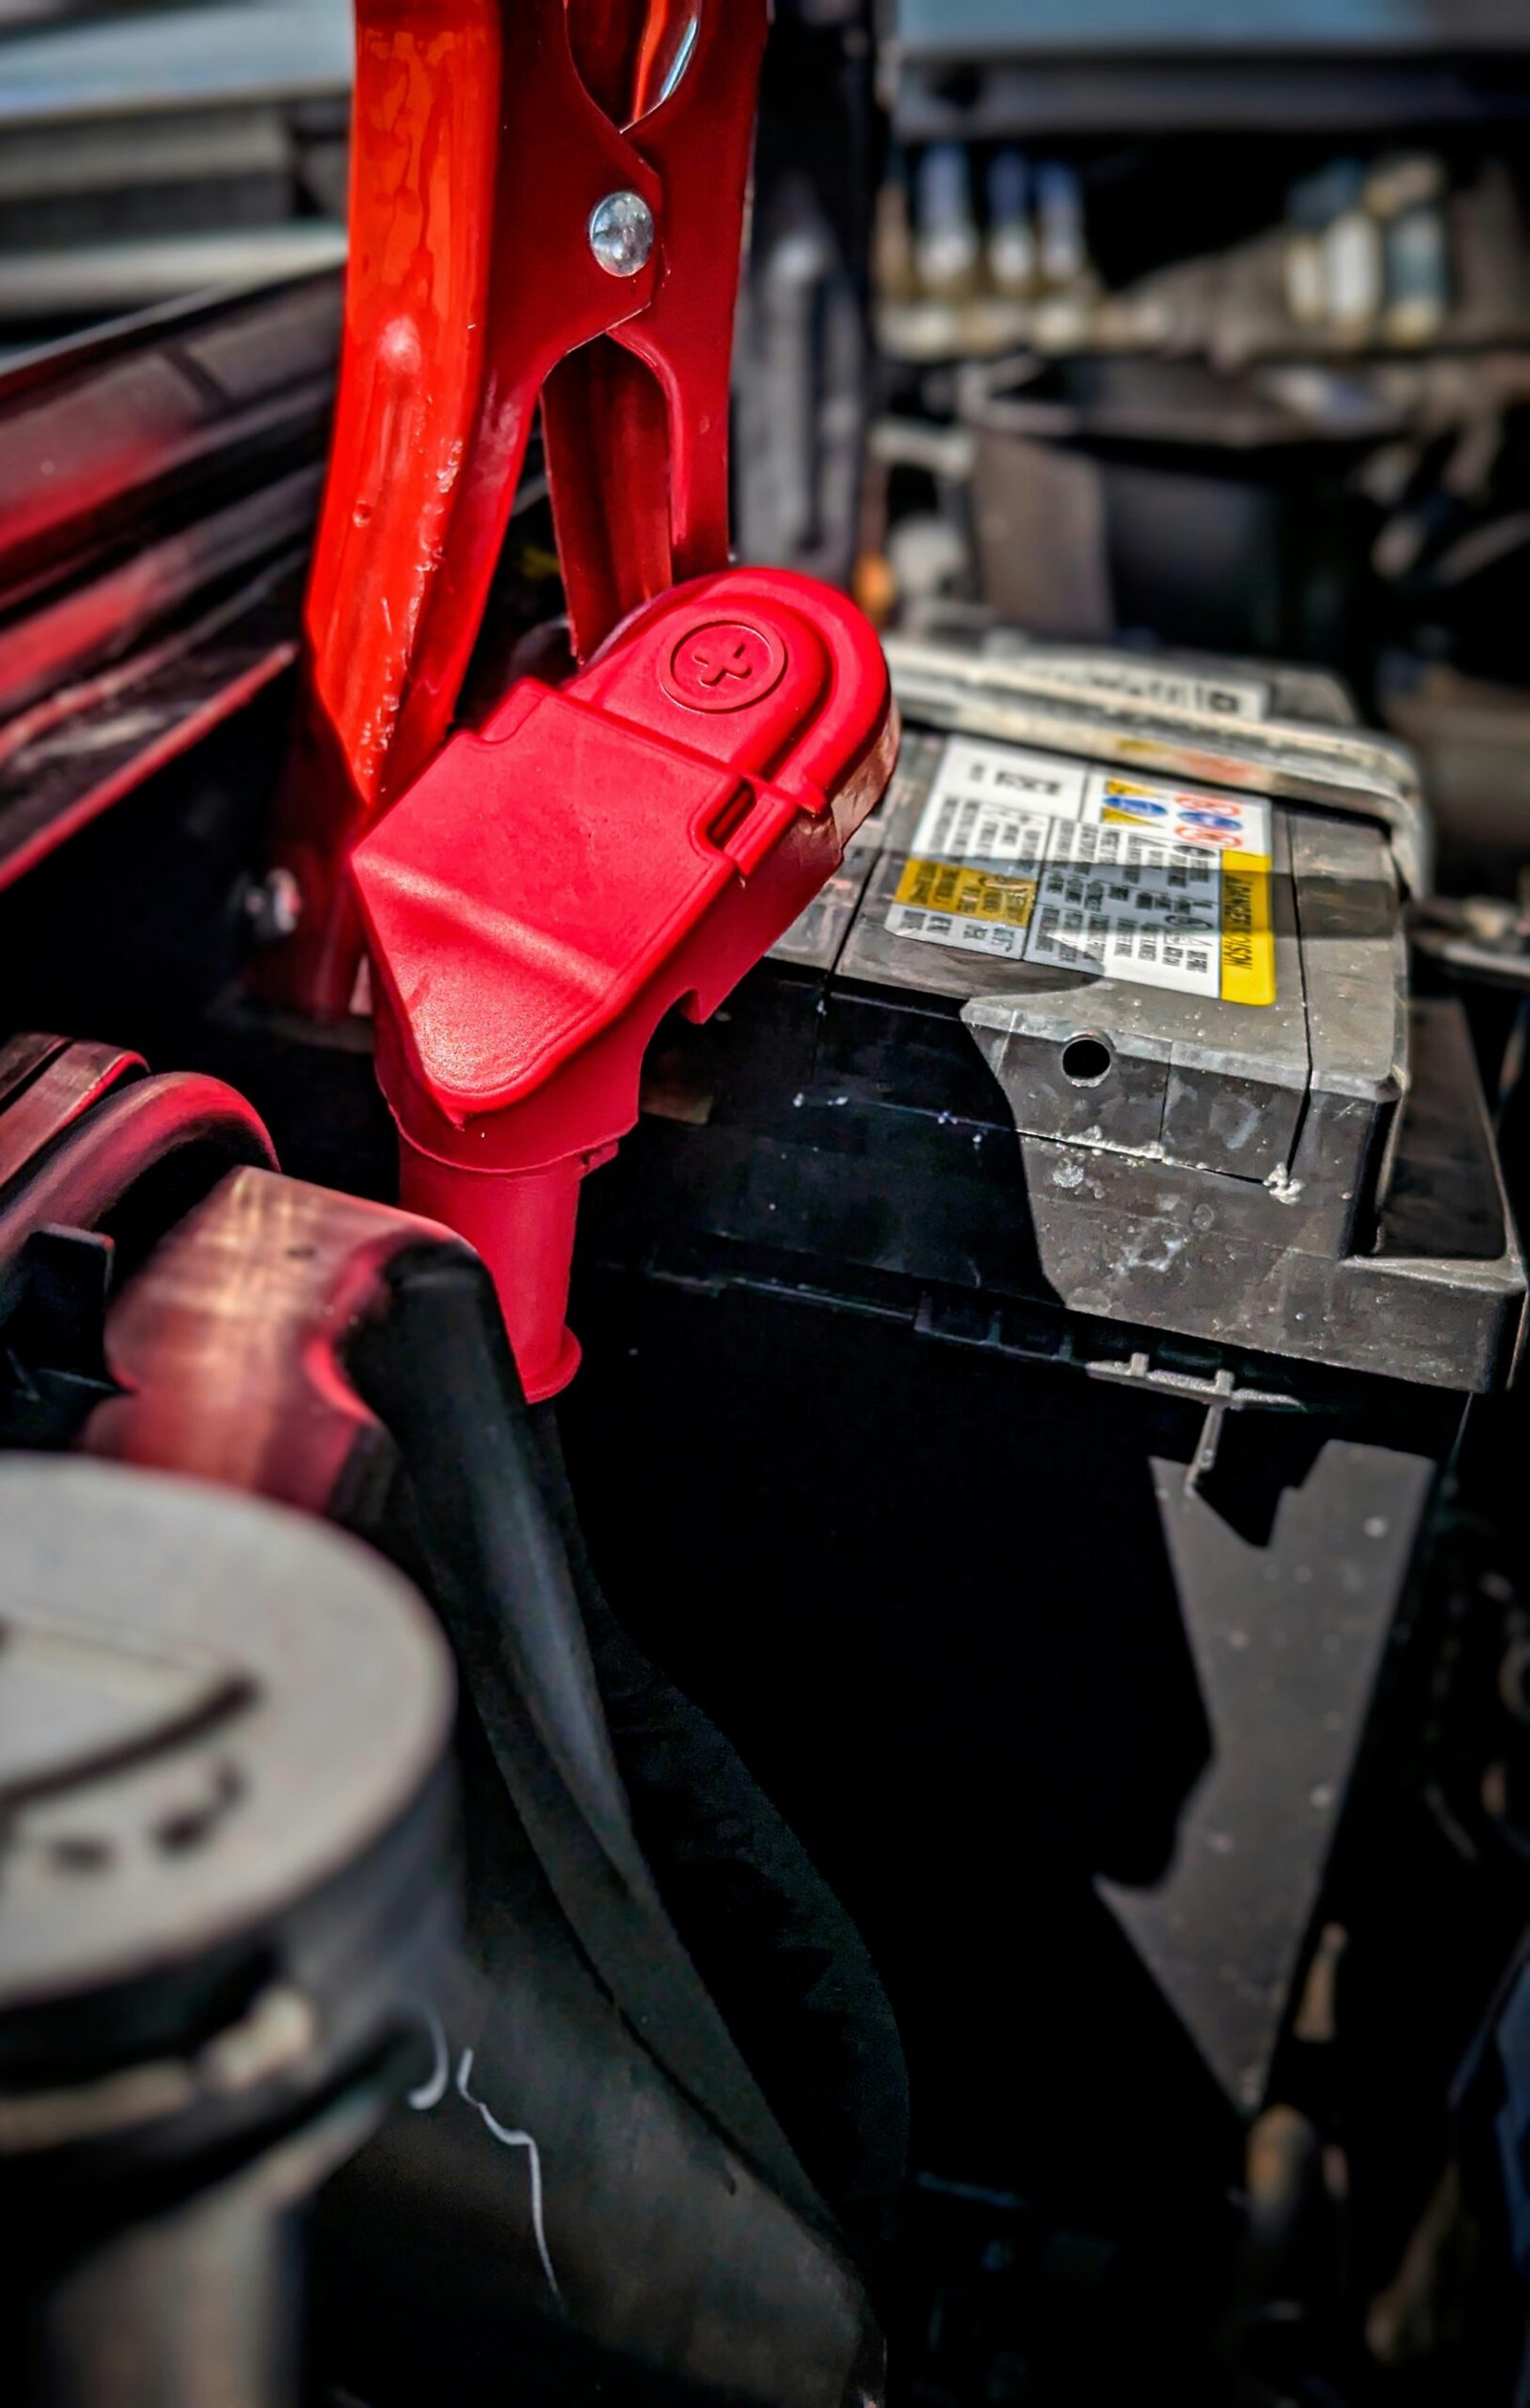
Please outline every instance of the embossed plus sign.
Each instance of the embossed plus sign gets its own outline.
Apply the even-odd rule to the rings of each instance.
[[[671,697],[690,708],[712,711],[731,711],[746,708],[775,690],[785,668],[785,652],[777,638],[745,623],[712,622],[691,626],[673,647],[663,681]]]
[[[754,668],[745,640],[740,633],[725,648],[720,641],[698,646],[692,655],[702,680],[709,687],[717,688],[726,676],[746,680],[753,676]]]

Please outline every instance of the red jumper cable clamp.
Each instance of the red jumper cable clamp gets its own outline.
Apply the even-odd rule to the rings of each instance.
[[[317,693],[347,757],[352,883],[372,961],[380,1077],[402,1134],[402,1200],[460,1232],[490,1264],[528,1395],[555,1393],[579,1361],[563,1321],[579,1182],[636,1120],[642,1051],[666,1010],[708,1016],[815,894],[890,777],[897,737],[885,666],[869,625],[843,597],[787,572],[727,568],[727,378],[763,0],[524,0],[385,11],[362,0],[358,243],[334,469],[311,598]],[[560,690],[522,679],[477,732],[447,733],[482,612],[538,394],[575,647],[585,667]],[[442,211],[432,179],[489,217],[440,219],[440,241],[456,245],[469,324],[410,301],[440,262],[389,275],[379,262],[420,260],[421,210]],[[330,952],[316,974],[344,973],[333,817],[312,823],[306,884]],[[424,113],[380,177],[378,90],[405,113],[413,84],[398,68],[405,27]],[[419,40],[426,19],[496,45],[489,107],[452,47]],[[392,78],[364,76],[382,16]]]

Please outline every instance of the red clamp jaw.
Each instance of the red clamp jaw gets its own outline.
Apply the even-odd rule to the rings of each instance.
[[[346,327],[331,466],[305,611],[306,660],[298,741],[278,813],[274,856],[296,876],[302,909],[297,934],[270,964],[267,983],[285,1003],[331,1017],[348,1010],[361,949],[343,873],[351,843],[419,776],[447,737],[498,559],[538,398],[576,652],[583,661],[633,608],[678,581],[727,563],[729,371],[757,71],[769,0],[358,0]]]
[[[868,624],[846,600],[788,572],[734,570],[689,583],[639,612],[602,654],[561,692],[523,680],[479,734],[461,733],[356,851],[352,866],[374,965],[381,1079],[401,1130],[404,1205],[449,1225],[477,1248],[495,1279],[525,1390],[535,1402],[572,1377],[579,1350],[563,1324],[579,1180],[636,1121],[642,1055],[662,1016],[677,1004],[695,1019],[709,1016],[817,892],[891,776],[897,733],[885,666]]]

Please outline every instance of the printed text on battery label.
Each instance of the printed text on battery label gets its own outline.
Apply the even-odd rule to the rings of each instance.
[[[1274,1002],[1276,990],[1270,903],[1270,807],[1263,800],[1126,776],[1014,748],[954,737],[948,742],[885,921],[891,932],[961,950],[1257,1005]]]

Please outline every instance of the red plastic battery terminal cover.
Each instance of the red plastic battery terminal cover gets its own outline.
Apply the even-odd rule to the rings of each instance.
[[[534,1402],[567,1384],[579,1353],[564,1324],[579,1182],[636,1122],[643,1050],[667,1009],[705,1019],[813,898],[890,778],[898,735],[885,666],[870,625],[844,597],[789,572],[736,569],[691,581],[635,613],[565,689],[520,682],[480,733],[459,733],[354,852],[351,865],[373,960],[380,1079],[401,1130],[403,1202],[456,1230],[483,1255],[496,1281],[523,1384]]]

